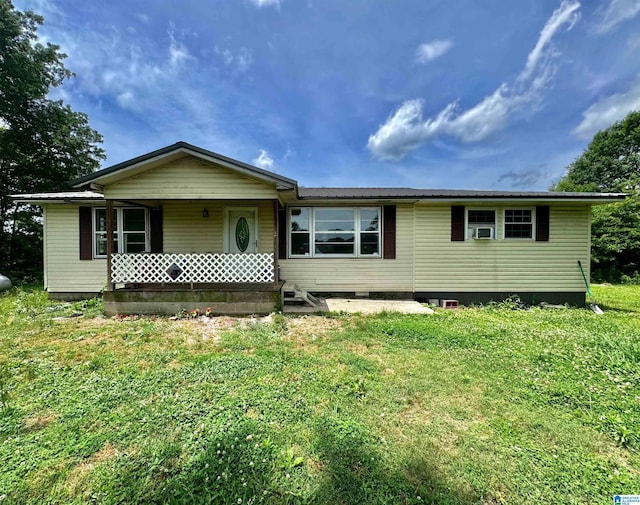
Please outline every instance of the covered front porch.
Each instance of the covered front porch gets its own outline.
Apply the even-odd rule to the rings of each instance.
[[[114,288],[103,293],[105,311],[108,315],[121,314],[174,314],[182,310],[208,310],[217,314],[247,314],[271,312],[279,305],[281,282],[277,281],[277,264],[273,253],[226,253],[133,253],[133,254],[111,254],[111,281]]]
[[[282,283],[278,278],[278,201],[179,200],[112,202],[107,200],[104,213],[94,209],[94,216],[104,216],[104,224],[96,223],[96,245],[101,241],[100,230],[104,227],[104,246],[107,263],[107,285],[103,294],[105,314],[174,314],[182,310],[208,310],[217,314],[242,314],[269,313],[280,305],[280,290]],[[128,230],[127,212],[117,209],[145,209],[145,230]],[[141,249],[142,236],[135,235],[143,231],[145,235],[145,250],[131,251],[130,244]]]
[[[108,314],[155,313],[175,313],[181,310],[210,309],[215,313],[238,314],[270,312],[279,304],[278,258],[279,216],[283,215],[280,192],[296,191],[296,181],[182,142],[172,145],[77,180],[75,187],[101,192],[105,204],[81,211],[81,245],[80,258],[95,261],[106,260],[107,276],[104,292],[105,310]],[[87,236],[82,238],[83,230],[87,230]]]

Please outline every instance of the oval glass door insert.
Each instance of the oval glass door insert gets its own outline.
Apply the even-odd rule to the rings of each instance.
[[[250,237],[250,231],[248,223],[245,217],[240,217],[237,222],[236,226],[235,235],[236,244],[240,252],[245,252],[248,248]]]

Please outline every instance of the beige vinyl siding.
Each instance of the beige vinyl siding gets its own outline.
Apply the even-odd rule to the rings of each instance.
[[[453,291],[466,292],[565,291],[582,292],[585,288],[576,262],[579,258],[588,269],[590,240],[590,210],[588,205],[551,205],[550,210],[550,242],[538,242],[527,240],[467,240],[463,242],[451,242],[450,204],[406,204],[397,206],[396,239],[396,259],[364,258],[302,258],[279,260],[282,280],[293,282],[310,291],[339,292],[369,291],[422,292]],[[236,207],[257,207],[258,211],[259,252],[273,252],[274,216],[273,201],[250,202],[203,200],[159,201],[163,206],[164,252],[223,252],[225,209]],[[51,204],[45,206],[46,225],[44,231],[45,273],[46,287],[49,292],[99,292],[106,285],[106,259],[79,261],[79,214],[77,205]],[[518,207],[500,204],[497,208],[497,237],[502,238],[503,209]],[[201,216],[204,208],[210,213],[208,219]]]
[[[317,292],[354,292],[358,291],[379,292],[409,292],[413,291],[412,275],[413,271],[413,205],[398,205],[396,220],[396,259],[366,258],[300,258],[279,260],[281,279],[298,284],[301,288]]]
[[[86,260],[79,260],[79,209],[78,205],[52,204],[45,207],[46,223],[44,231],[45,279],[45,286],[48,292],[99,292],[106,286],[107,266],[106,259]]]
[[[416,259],[415,264],[415,292],[442,291],[476,292],[485,291],[503,292],[518,291],[584,291],[584,285],[577,264],[578,259],[585,265],[589,265],[590,229],[590,209],[588,205],[570,206],[551,205],[550,210],[550,242],[539,242],[523,239],[503,239],[503,208],[518,208],[518,205],[500,205],[487,208],[496,208],[498,224],[496,234],[499,240],[469,240],[458,242],[451,242],[451,210],[449,205],[416,205],[415,236]],[[480,208],[469,204],[466,208]]]
[[[257,208],[258,216],[259,252],[273,252],[274,219],[273,202],[269,201],[248,203],[243,203],[231,201],[211,201],[203,200],[193,201],[185,200],[161,202],[163,207],[163,232],[164,252],[171,253],[199,253],[212,252],[219,253],[224,252],[224,229],[225,209],[231,209],[235,207],[248,208]],[[209,217],[205,218],[202,214],[204,208],[208,209]]]
[[[261,202],[257,205],[258,209],[258,216],[259,252],[274,252],[274,240],[275,228],[277,220],[274,209],[274,202]]]
[[[228,169],[208,163],[193,157],[185,157],[108,186],[104,188],[104,198],[130,200],[149,199],[153,200],[162,199],[272,199],[277,198],[276,186],[261,182]]]

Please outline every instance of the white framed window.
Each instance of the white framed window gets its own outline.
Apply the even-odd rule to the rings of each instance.
[[[534,218],[535,218],[533,209],[504,209],[504,230],[503,234],[505,239],[534,239]]]
[[[381,257],[381,209],[377,207],[294,207],[289,209],[289,257]]]
[[[496,209],[484,209],[467,209],[466,220],[467,239],[496,239]]]
[[[114,236],[113,251],[119,253],[137,253],[149,250],[148,223],[148,213],[146,208],[113,208],[113,214]],[[95,258],[107,257],[107,219],[106,208],[93,208],[93,252]]]
[[[311,208],[291,208],[289,218],[290,222],[289,227],[290,236],[289,245],[289,256],[302,257],[311,256],[310,242],[311,232]]]
[[[359,208],[359,225],[358,230],[359,256],[381,256],[381,241],[380,237],[381,229],[381,212],[379,207],[372,208]]]

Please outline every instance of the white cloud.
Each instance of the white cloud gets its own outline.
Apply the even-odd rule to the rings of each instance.
[[[268,7],[273,6],[277,8],[280,6],[280,0],[251,0],[252,3],[258,7]]]
[[[548,55],[547,49],[553,36],[563,24],[569,24],[567,30],[571,29],[577,20],[579,16],[578,10],[580,5],[577,1],[563,0],[559,8],[554,11],[551,17],[547,22],[541,32],[538,40],[533,50],[529,53],[526,65],[518,79],[527,80],[537,67],[541,59]]]
[[[448,39],[446,40],[434,40],[430,42],[422,44],[417,48],[415,58],[418,63],[427,63],[436,59],[443,55],[450,50],[454,43]]]
[[[121,108],[130,109],[135,108],[135,95],[131,89],[126,89],[117,95],[116,99]]]
[[[640,0],[611,0],[601,22],[596,29],[601,33],[605,33],[609,31],[619,24],[629,19],[633,18],[640,13]]]
[[[591,105],[587,110],[583,112],[583,118],[579,125],[573,130],[573,134],[580,138],[589,138],[598,131],[606,128],[613,123],[622,119],[630,112],[636,110],[640,110],[640,77],[626,92],[611,95]]]
[[[253,62],[252,53],[244,47],[240,48],[235,55],[228,47],[223,49],[215,45],[214,51],[221,57],[224,64],[230,67],[234,70],[241,73],[247,70]]]
[[[295,151],[290,148],[290,146],[287,146],[287,149],[283,157],[283,160],[286,161],[290,158],[295,155]]]
[[[250,52],[245,48],[241,48],[236,58],[237,68],[240,72],[246,71],[251,64],[253,60]]]
[[[627,47],[632,51],[635,51],[639,49],[640,49],[640,36],[632,36],[628,39],[627,43]]]
[[[274,166],[274,161],[267,151],[262,148],[258,157],[252,160],[252,163],[256,166],[262,168],[266,170],[272,170]]]
[[[166,96],[175,97],[179,92],[179,82],[184,68],[187,64],[196,60],[183,43],[175,38],[171,30],[168,33],[168,44],[164,54],[133,42],[114,27],[109,33],[88,31],[57,31],[56,37],[65,53],[69,54],[66,66],[76,72],[77,76],[71,83],[76,93],[84,94],[99,98],[110,96],[114,97],[120,107],[136,112],[157,108],[155,101],[159,99],[166,103]]]
[[[170,22],[162,37],[139,30],[134,34],[129,33],[127,23],[109,25],[98,23],[90,31],[65,10],[61,10],[56,18],[45,13],[46,21],[39,31],[40,38],[61,45],[61,51],[69,55],[64,64],[77,76],[54,89],[49,97],[64,100],[74,108],[90,113],[92,126],[103,134],[110,163],[124,160],[147,146],[151,150],[159,145],[172,143],[179,139],[205,146],[239,159],[252,149],[238,133],[239,127],[229,126],[228,106],[222,98],[228,91],[235,93],[235,72],[220,72],[218,79],[202,78],[210,75],[213,69],[210,60],[200,61],[191,45],[197,36],[192,30],[184,31]],[[128,121],[141,124],[140,128],[128,128]],[[16,0],[30,4],[23,8],[33,7],[33,0]],[[196,73],[187,70],[196,65],[201,66]],[[53,4],[56,0],[46,0]]]
[[[416,148],[442,130],[446,128],[455,108],[455,104],[449,104],[436,118],[424,120],[422,115],[423,105],[423,100],[415,99],[404,102],[388,119],[385,124],[381,126],[377,132],[369,138],[368,147],[376,157],[391,159],[399,159],[408,151]]]
[[[526,114],[538,108],[544,90],[555,72],[554,57],[558,54],[553,51],[551,44],[553,37],[564,24],[570,29],[576,21],[580,4],[575,0],[563,0],[559,8],[555,10],[545,25],[534,48],[529,54],[525,66],[511,86],[505,83],[501,84],[497,89],[474,106],[464,111],[459,111],[457,102],[449,104],[433,118],[423,119],[423,100],[410,100],[402,104],[375,133],[369,137],[367,146],[374,156],[385,159],[400,159],[409,151],[415,149],[439,135],[450,135],[466,142],[477,142],[504,128],[515,113]]]
[[[195,59],[184,45],[184,44],[176,40],[172,33],[170,31],[169,35],[170,39],[169,52],[169,61],[172,66],[178,66],[187,61],[191,59]]]

